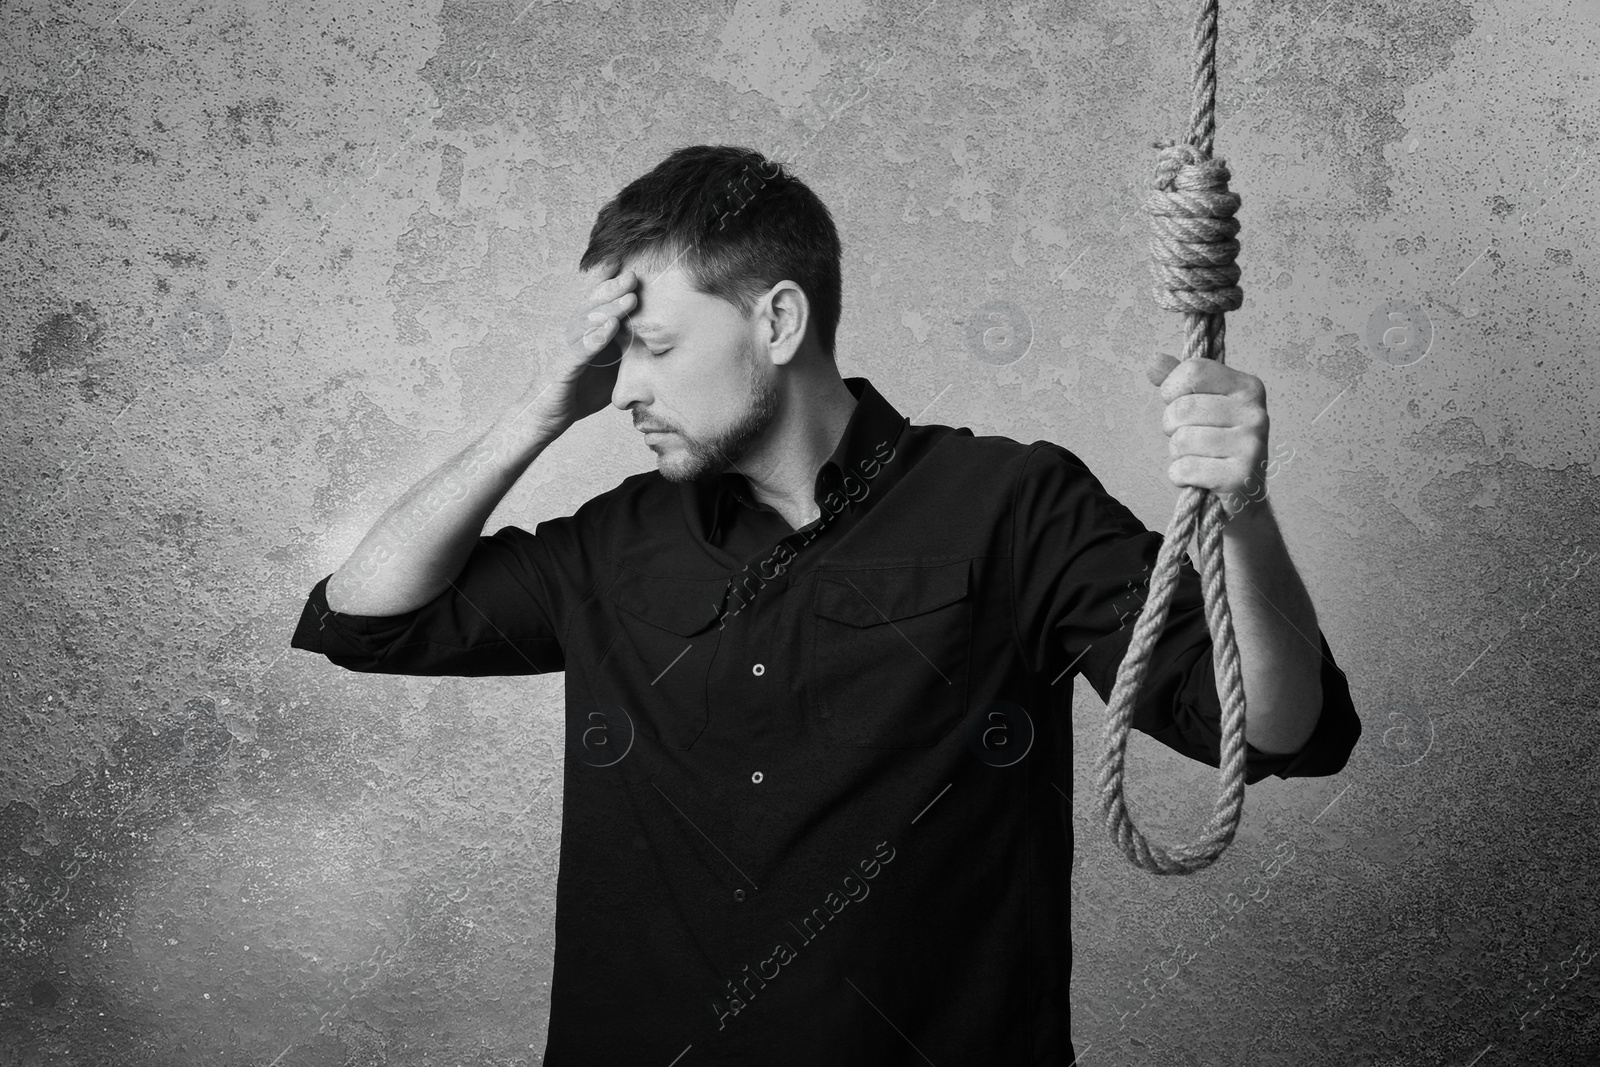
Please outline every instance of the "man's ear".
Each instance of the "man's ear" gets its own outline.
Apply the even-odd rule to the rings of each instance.
[[[809,301],[802,289],[794,281],[784,280],[774,286],[758,306],[760,337],[768,346],[774,362],[780,364],[788,363],[798,353],[809,325],[810,311]]]

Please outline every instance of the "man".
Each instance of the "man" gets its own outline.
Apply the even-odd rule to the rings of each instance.
[[[570,358],[550,385],[522,396],[483,438],[424,479],[378,522],[347,563],[314,587],[292,643],[356,671],[468,676],[566,671],[567,746],[547,1067],[587,1064],[1069,1064],[1072,674],[1109,698],[1142,585],[1161,543],[1064,448],[909,422],[863,378],[839,379],[833,353],[841,306],[840,244],[829,212],[805,185],[749,149],[682,148],[602,207],[579,267],[601,278],[567,328]],[[1238,495],[1265,455],[1266,421],[1259,380],[1208,360],[1160,376],[1173,446],[1172,481],[1227,493],[1226,566],[1248,702],[1248,780],[1337,773],[1361,732],[1348,692],[1265,504]],[[535,528],[481,532],[495,505],[552,439],[607,404],[630,413],[660,465]],[[1196,760],[1218,766],[1220,712],[1197,572],[1187,561],[1133,725]]]

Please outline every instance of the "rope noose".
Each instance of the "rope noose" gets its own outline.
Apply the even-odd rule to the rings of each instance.
[[[1155,874],[1188,874],[1211,865],[1233,840],[1242,814],[1245,788],[1245,697],[1224,578],[1222,531],[1227,515],[1215,493],[1183,486],[1153,572],[1145,609],[1139,614],[1110,699],[1105,751],[1098,765],[1103,817],[1110,836],[1133,864]],[[1123,797],[1124,761],[1133,707],[1175,589],[1180,553],[1195,538],[1222,710],[1219,794],[1214,814],[1195,841],[1170,851],[1148,841],[1132,821]],[[1224,362],[1225,312],[1243,304],[1237,265],[1240,197],[1227,189],[1230,172],[1222,160],[1211,158],[1215,128],[1215,64],[1218,0],[1199,0],[1194,35],[1193,107],[1187,143],[1154,142],[1160,152],[1151,191],[1144,203],[1155,233],[1150,242],[1155,299],[1162,307],[1185,314],[1187,359],[1210,358]]]

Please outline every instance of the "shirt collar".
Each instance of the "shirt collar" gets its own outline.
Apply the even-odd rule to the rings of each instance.
[[[818,471],[815,490],[818,501],[841,483],[845,473],[867,458],[885,441],[894,443],[907,420],[863,376],[842,379],[857,402],[836,448]],[[740,506],[766,507],[757,501],[746,477],[737,471],[725,471],[701,484],[699,496],[708,540],[715,541],[729,509]]]

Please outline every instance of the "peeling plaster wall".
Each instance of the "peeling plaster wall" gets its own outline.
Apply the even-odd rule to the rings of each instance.
[[[0,132],[5,583],[0,778],[0,1064],[537,1064],[546,1029],[558,843],[561,679],[410,679],[352,675],[286,646],[304,596],[408,485],[471,439],[553,355],[594,211],[617,189],[683,143],[746,143],[789,161],[835,211],[846,249],[840,370],[865,375],[913,419],[1068,445],[1151,527],[1165,529],[1173,503],[1158,401],[1141,368],[1151,350],[1181,352],[1181,321],[1151,301],[1140,199],[1157,138],[1185,132],[1190,3],[503,2],[176,5],[119,1],[1,9]],[[1265,380],[1279,465],[1269,484],[1274,507],[1367,727],[1343,775],[1257,784],[1230,854],[1196,877],[1160,880],[1132,869],[1104,839],[1092,799],[1103,704],[1078,683],[1074,1035],[1088,1064],[1592,1064],[1600,1060],[1597,900],[1597,388],[1595,279],[1600,10],[1594,2],[1223,2],[1218,149],[1242,198],[1245,307],[1229,316],[1229,363]],[[533,527],[653,464],[625,421],[601,415],[551,447],[489,522]],[[1153,838],[1176,841],[1208,816],[1216,774],[1137,735],[1129,751],[1130,804]]]

